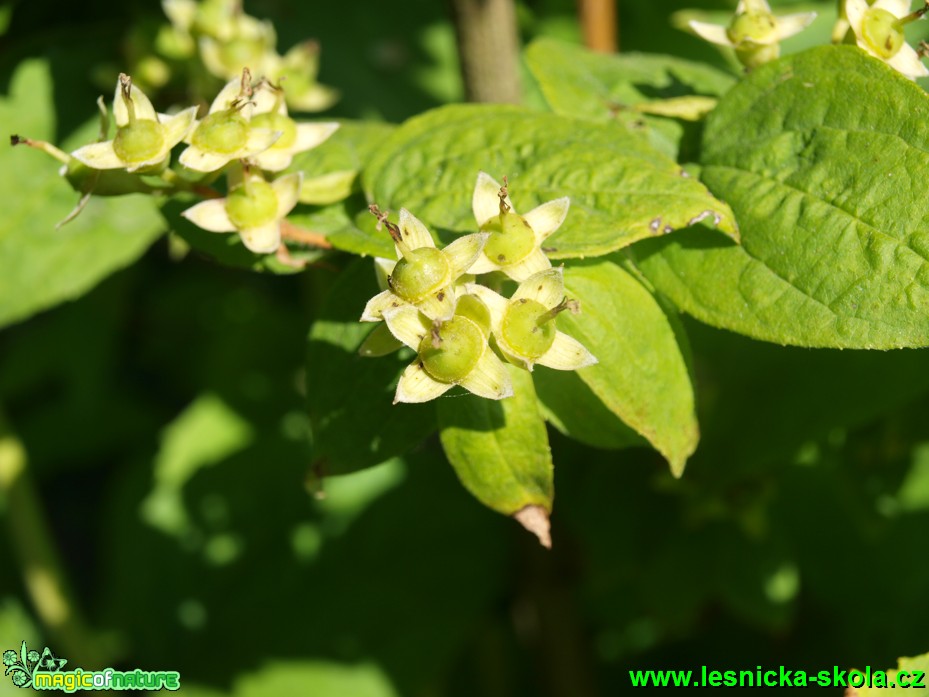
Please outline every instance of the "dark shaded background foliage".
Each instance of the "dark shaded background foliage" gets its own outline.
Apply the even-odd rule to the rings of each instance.
[[[695,362],[703,439],[682,480],[672,480],[659,456],[648,450],[596,451],[552,434],[558,497],[553,521],[555,550],[547,554],[515,524],[481,507],[458,484],[434,442],[370,472],[325,482],[325,501],[308,493],[303,368],[306,332],[342,262],[337,257],[298,277],[271,277],[222,268],[190,256],[174,261],[162,240],[140,261],[81,298],[0,333],[0,403],[25,447],[66,568],[91,625],[118,637],[118,666],[180,669],[184,682],[242,694],[297,694],[313,683],[314,695],[561,695],[608,695],[628,688],[628,668],[786,666],[813,669],[859,665],[882,667],[929,648],[929,554],[929,431],[925,351],[871,353],[784,349],[688,323]],[[344,93],[331,115],[397,121],[461,95],[451,29],[441,3],[356,1],[339,5],[266,0],[248,3],[250,13],[275,19],[281,48],[313,35],[324,45],[321,79]],[[25,55],[48,56],[55,76],[59,140],[88,118],[100,88],[92,79],[102,63],[119,65],[128,27],[158,14],[154,3],[93,0],[84,3],[18,2],[2,43],[0,84]],[[717,53],[667,26],[677,3],[621,0],[623,49],[672,52],[722,63]],[[43,640],[7,536],[0,540],[0,649]],[[200,466],[175,491],[157,490],[153,472],[179,419],[194,436],[210,433],[229,446],[212,455],[180,454]],[[571,2],[547,0],[520,5],[523,38],[546,34],[577,38]],[[374,679],[361,687],[309,682],[340,668]],[[145,510],[155,494],[174,502],[159,527]]]

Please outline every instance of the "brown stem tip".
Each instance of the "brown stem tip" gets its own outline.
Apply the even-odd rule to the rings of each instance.
[[[538,538],[541,545],[547,549],[551,549],[552,545],[550,530],[550,522],[549,513],[543,507],[536,505],[528,505],[511,516],[527,530],[532,533]]]

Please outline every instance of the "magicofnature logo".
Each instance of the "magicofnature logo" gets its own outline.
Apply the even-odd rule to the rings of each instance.
[[[98,671],[85,671],[79,668],[68,671],[61,670],[68,662],[58,657],[46,646],[42,652],[28,649],[25,640],[19,650],[5,650],[2,657],[6,675],[10,675],[15,686],[40,690],[56,690],[71,693],[80,690],[178,690],[180,686],[180,674],[176,671],[145,671],[138,669],[130,671],[119,671],[109,668]]]

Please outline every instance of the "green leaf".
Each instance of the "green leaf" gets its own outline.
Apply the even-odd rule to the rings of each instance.
[[[563,434],[592,447],[607,449],[620,449],[648,444],[638,434],[607,408],[576,372],[542,369],[533,372],[535,386],[544,418]]]
[[[929,345],[929,196],[929,157],[924,146],[929,138],[929,98],[924,91],[883,64],[853,47],[822,47],[763,66],[728,94],[707,122],[701,177],[714,192],[732,205],[742,229],[742,246],[734,247],[703,231],[636,247],[644,274],[682,309],[706,323],[765,340],[798,346],[883,349]]]
[[[351,695],[355,697],[394,697],[398,694],[383,671],[375,665],[342,665],[338,663],[321,661],[283,662],[277,661],[255,673],[249,674],[237,679],[232,693],[232,697],[272,697],[298,690],[304,694],[322,697],[335,697],[339,695]]]
[[[514,366],[508,366],[514,389],[513,397],[497,401],[466,395],[439,399],[437,403],[441,442],[447,457],[462,483],[483,504],[505,515],[513,515],[530,506],[539,506],[550,514],[554,495],[553,468],[545,424],[539,411],[531,374]]]
[[[373,264],[368,260],[356,260],[341,272],[310,332],[307,359],[307,392],[314,439],[314,456],[319,474],[342,474],[376,465],[405,452],[423,440],[436,429],[433,404],[392,404],[399,375],[412,358],[407,349],[389,356],[369,358],[358,355],[358,349],[375,324],[357,322],[367,300],[378,292]]]
[[[526,50],[526,61],[551,109],[556,113],[599,121],[617,121],[647,137],[661,151],[674,156],[683,131],[681,125],[671,120],[641,115],[639,107],[650,105],[659,110],[665,101],[695,95],[718,97],[726,93],[736,82],[733,76],[704,64],[664,55],[628,53],[613,55],[592,52],[580,46],[548,38],[535,40]]]
[[[375,154],[363,178],[370,198],[383,208],[407,208],[428,225],[457,233],[476,232],[476,224],[471,211],[471,199],[478,171],[483,170],[498,178],[509,177],[511,199],[522,214],[542,203],[567,194],[573,203],[563,226],[545,242],[553,258],[603,255],[642,239],[685,227],[695,219],[719,219],[719,229],[736,236],[736,227],[729,207],[713,198],[702,184],[685,174],[676,163],[621,126],[532,112],[512,106],[458,105],[430,111],[403,124]]]
[[[0,222],[0,326],[21,320],[61,302],[79,297],[111,273],[132,263],[163,233],[165,226],[153,197],[136,195],[114,198],[92,198],[84,210],[75,220],[56,230],[56,225],[74,209],[79,196],[58,173],[60,164],[39,151],[22,146],[0,148],[0,191],[5,192],[5,201]],[[54,137],[55,129],[50,71],[43,60],[29,60],[21,63],[13,76],[9,96],[0,100],[0,120],[6,132],[37,140],[48,140]],[[96,138],[99,118],[95,117],[65,142],[63,149],[75,148]],[[94,111],[91,103],[86,110]]]
[[[694,392],[683,348],[678,342],[675,325],[652,295],[628,273],[612,262],[604,260],[590,265],[566,267],[565,272],[566,294],[581,301],[581,311],[578,315],[562,314],[558,319],[560,328],[588,348],[599,361],[597,365],[579,370],[578,375],[609,410],[647,439],[668,461],[674,474],[681,476],[687,459],[695,450],[699,435],[694,403]]]
[[[929,652],[915,657],[902,657],[898,659],[897,667],[886,670],[886,685],[879,685],[875,679],[874,670],[869,670],[872,677],[872,686],[868,686],[866,681],[863,687],[855,688],[855,694],[859,697],[880,697],[886,694],[886,689],[894,686],[907,687],[926,687],[929,683],[926,677],[929,673]],[[866,675],[865,671],[858,669],[853,669],[848,676],[852,679],[852,673],[859,673]],[[899,676],[900,671],[905,671],[907,676]],[[902,680],[906,685],[898,682]]]
[[[249,446],[254,438],[252,427],[217,395],[205,393],[188,406],[163,432],[161,448],[154,464],[154,485],[142,505],[142,515],[148,523],[165,533],[177,535],[190,531],[191,525],[184,503],[183,490],[188,481],[202,468],[212,466]]]

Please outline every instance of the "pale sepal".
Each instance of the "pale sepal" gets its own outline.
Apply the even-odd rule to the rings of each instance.
[[[364,322],[378,322],[382,320],[384,311],[393,308],[398,308],[407,303],[398,296],[389,290],[385,290],[371,298],[366,305],[359,321]]]
[[[277,197],[278,202],[277,217],[282,218],[289,214],[297,204],[303,177],[303,173],[298,171],[279,177],[272,182],[271,186]]]
[[[511,298],[511,303],[524,298],[538,302],[549,309],[553,308],[563,300],[564,296],[563,267],[559,266],[544,270],[534,274],[521,283]]]
[[[505,267],[500,268],[508,277],[520,283],[530,276],[551,267],[551,264],[548,258],[540,248],[535,248],[526,258],[519,262]]]
[[[374,260],[376,279],[381,292],[389,288],[388,283],[388,279],[397,264],[397,260],[393,260],[379,257],[375,257]]]
[[[418,360],[405,369],[399,380],[393,403],[396,404],[401,402],[412,403],[421,403],[430,401],[440,396],[453,387],[452,383],[445,383],[437,381],[426,372]]]
[[[399,228],[402,239],[410,249],[416,249],[426,247],[434,248],[435,244],[433,238],[424,224],[405,208],[401,208],[399,216]],[[398,257],[402,256],[397,249]]]
[[[248,133],[247,140],[242,152],[237,157],[251,157],[265,151],[273,145],[282,135],[282,131],[277,131],[267,128],[251,128]]]
[[[162,120],[165,147],[169,150],[182,141],[189,135],[195,126],[196,120],[197,107],[191,107]]]
[[[278,150],[270,148],[252,157],[260,169],[270,172],[277,172],[285,170],[292,164],[293,158],[293,152],[289,150]]]
[[[225,111],[231,108],[236,101],[240,99],[242,83],[241,77],[237,76],[228,82],[214,99],[210,106],[209,113],[213,113]],[[249,119],[251,111],[247,114],[240,112]]]
[[[267,254],[277,251],[281,244],[281,239],[280,220],[275,220],[257,227],[240,229],[239,233],[245,246],[251,251],[260,254]]]
[[[514,393],[510,377],[505,365],[488,346],[475,367],[465,378],[460,381],[460,385],[474,394],[485,398],[497,400],[509,397]]]
[[[431,320],[445,320],[449,319],[454,315],[455,309],[455,293],[453,288],[450,286],[431,294],[417,304],[418,309]]]
[[[71,153],[71,156],[78,160],[90,168],[99,170],[124,168],[127,165],[119,158],[114,149],[114,145],[113,141],[106,141],[86,145]]]
[[[559,228],[566,218],[570,205],[570,198],[562,197],[542,204],[522,216],[535,233],[537,242],[541,242]]]
[[[211,199],[199,203],[181,213],[181,215],[199,227],[207,231],[220,233],[227,232],[233,232],[237,229],[230,220],[225,207],[225,199]]]
[[[321,122],[319,123],[298,123],[296,126],[297,131],[296,140],[293,147],[294,152],[303,152],[318,146],[324,142],[338,130],[340,124],[336,122]]]
[[[502,186],[486,172],[479,171],[472,198],[472,211],[479,227],[481,227],[492,218],[500,214],[500,203],[499,192]],[[504,200],[511,210],[514,210],[508,195]]]
[[[487,233],[477,233],[463,236],[457,239],[442,250],[446,255],[450,265],[452,278],[456,279],[463,274],[469,271],[480,255],[489,236]]]
[[[909,13],[911,5],[911,0],[876,0],[872,6],[873,8],[886,10],[896,17],[901,18]]]
[[[232,158],[226,155],[208,152],[194,145],[190,145],[184,149],[178,159],[179,163],[191,170],[197,171],[205,173],[218,171],[227,165]]]
[[[502,267],[493,261],[483,253],[481,253],[469,269],[469,273],[476,275],[490,273],[496,271],[500,271]]]
[[[714,44],[730,47],[735,46],[728,36],[725,27],[695,20],[690,20],[688,24],[692,31],[701,38]]]
[[[135,118],[142,120],[158,121],[158,116],[150,100],[139,88],[132,84],[130,88],[130,95],[133,105]],[[113,108],[115,124],[119,128],[129,124],[129,112],[123,92],[121,82],[117,80]]]
[[[597,360],[582,344],[573,338],[561,332],[557,332],[553,344],[541,357],[537,358],[535,362],[540,365],[559,370],[575,370],[597,364]]]
[[[863,19],[864,13],[868,10],[869,6],[866,0],[845,0],[845,12],[848,23],[855,31],[857,35]]]
[[[898,53],[891,58],[885,61],[891,67],[907,77],[914,80],[919,77],[924,77],[929,75],[929,70],[922,62],[917,52],[909,44],[904,44]]]
[[[400,305],[402,306],[387,309],[383,311],[383,318],[392,335],[405,345],[417,351],[422,341],[431,330],[431,324],[416,307],[409,305]]]
[[[815,20],[817,12],[809,12],[783,16],[776,18],[778,35],[778,39],[781,40],[791,37],[801,32]]]

